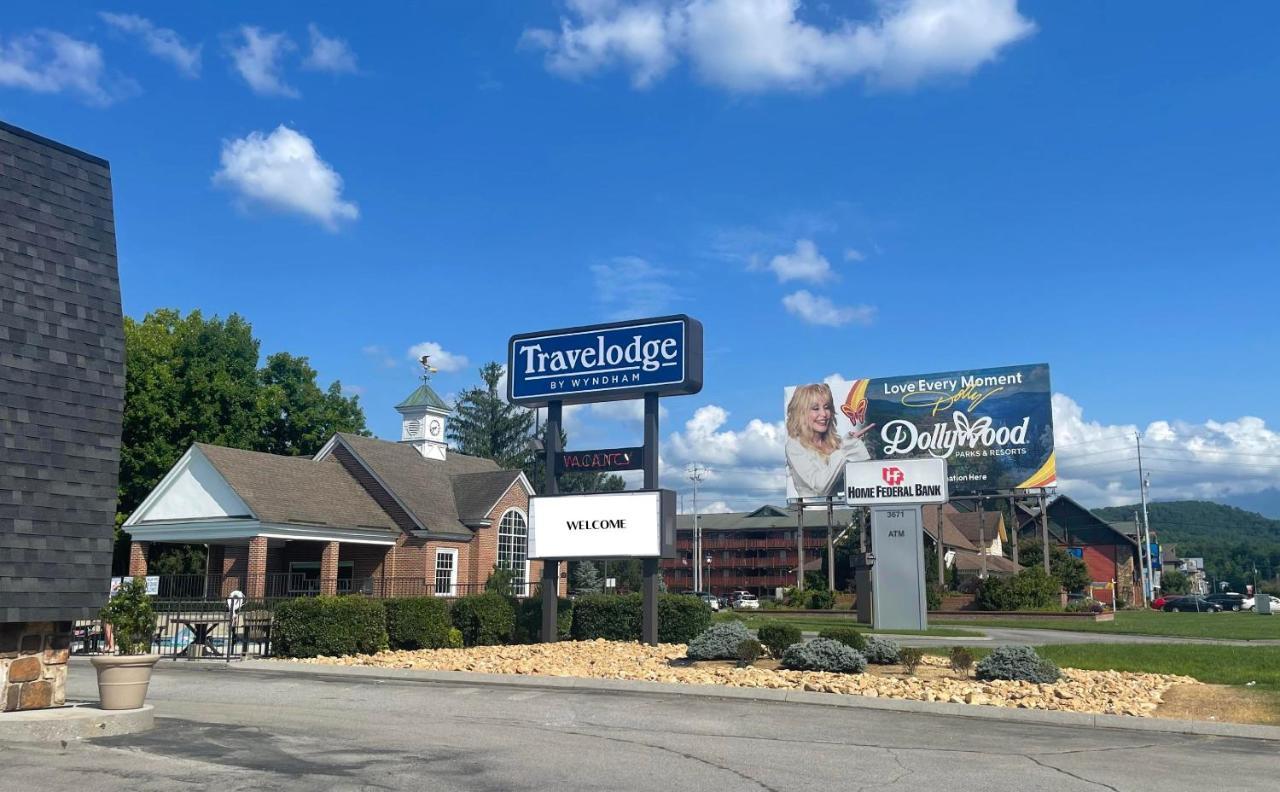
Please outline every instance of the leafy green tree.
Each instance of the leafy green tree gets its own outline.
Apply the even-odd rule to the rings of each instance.
[[[313,455],[335,431],[368,434],[357,398],[343,396],[338,381],[322,391],[306,358],[283,353],[271,355],[259,370],[259,344],[248,321],[238,315],[206,318],[197,310],[184,316],[174,309],[159,309],[139,321],[125,317],[126,373],[117,526],[133,511],[188,448],[196,442],[288,455]],[[203,554],[174,551],[156,566],[170,574],[203,571]],[[121,569],[127,557],[127,544],[118,529],[115,568]]]
[[[479,369],[482,386],[470,388],[462,392],[455,405],[453,417],[449,424],[448,435],[454,446],[461,453],[495,460],[503,468],[524,468],[533,456],[528,444],[532,436],[535,417],[533,411],[508,403],[498,385],[504,373],[502,365],[491,361]]]
[[[1163,571],[1161,575],[1161,593],[1166,594],[1186,594],[1190,593],[1191,585],[1191,581],[1188,575],[1175,569],[1170,568]]]
[[[1050,544],[1050,574],[1057,579],[1063,589],[1068,592],[1078,592],[1086,589],[1091,581],[1087,566],[1084,561],[1070,554],[1062,547]],[[1043,555],[1041,543],[1032,539],[1026,539],[1019,544],[1019,563],[1025,568],[1037,567],[1043,569]]]

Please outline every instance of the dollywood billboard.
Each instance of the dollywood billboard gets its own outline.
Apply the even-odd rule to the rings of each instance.
[[[842,495],[844,465],[849,461],[934,457],[947,460],[949,489],[953,497],[992,492],[1053,486],[1056,482],[1049,369],[1046,363],[909,376],[848,380],[835,375],[822,382],[785,388],[787,485],[787,498],[822,498]]]

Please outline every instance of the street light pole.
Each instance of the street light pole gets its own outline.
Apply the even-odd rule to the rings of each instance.
[[[703,559],[698,501],[699,486],[706,476],[707,469],[696,462],[687,467],[687,476],[693,484],[693,502],[694,514],[693,547],[692,557],[694,561],[694,581],[693,590],[698,591],[703,591]]]

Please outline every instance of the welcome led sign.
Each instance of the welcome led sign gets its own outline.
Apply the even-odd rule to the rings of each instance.
[[[698,393],[702,385],[702,327],[698,321],[682,314],[666,317],[522,334],[510,338],[508,358],[508,395],[510,402],[527,406],[541,406],[556,400],[566,404],[639,398],[645,394],[677,395]]]

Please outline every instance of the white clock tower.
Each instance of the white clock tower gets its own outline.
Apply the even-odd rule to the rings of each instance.
[[[395,407],[402,414],[402,431],[401,442],[413,445],[426,459],[445,460],[447,447],[445,438],[446,422],[451,411],[449,407],[430,387],[424,375],[422,384],[402,402]]]

